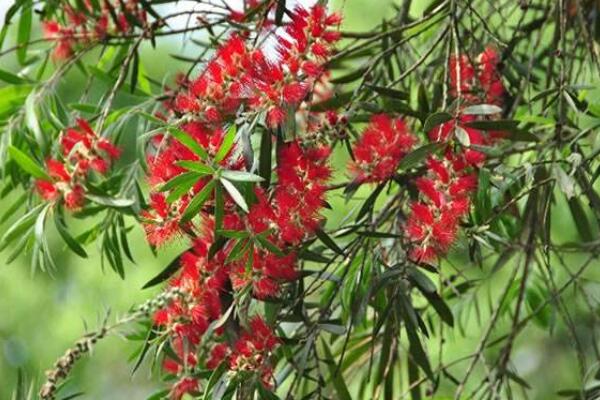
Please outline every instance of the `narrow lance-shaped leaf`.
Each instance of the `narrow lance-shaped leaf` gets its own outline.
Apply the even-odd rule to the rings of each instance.
[[[28,43],[30,39],[32,23],[32,0],[27,0],[23,5],[21,12],[21,15],[19,19],[17,37],[17,58],[20,64],[25,64],[27,60],[27,51]]]
[[[55,209],[54,215],[54,219],[57,230],[64,241],[71,250],[83,258],[87,258],[87,254],[83,247],[75,240],[69,232],[62,219],[59,213]]]
[[[220,146],[215,156],[215,162],[218,163],[224,159],[228,154],[232,148],[237,132],[237,128],[235,124],[232,124],[226,133]]]
[[[231,182],[226,179],[221,178],[220,181],[226,190],[234,201],[240,208],[246,212],[248,212],[248,206],[243,196],[238,190]]]
[[[197,141],[184,131],[180,129],[171,127],[168,130],[170,134],[182,144],[188,148],[194,153],[200,157],[200,158],[205,160],[207,157],[207,152]]]
[[[199,193],[195,195],[188,205],[183,214],[181,218],[181,223],[185,223],[189,221],[198,214],[201,209],[203,205],[209,197],[213,190],[215,186],[215,181],[211,180],[203,187]]]
[[[36,178],[47,180],[52,180],[43,169],[36,163],[26,154],[14,146],[9,146],[8,151],[11,157],[20,167],[31,175]]]

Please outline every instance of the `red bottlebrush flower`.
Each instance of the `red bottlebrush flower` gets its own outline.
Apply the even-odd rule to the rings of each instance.
[[[438,190],[435,183],[432,179],[421,177],[416,180],[416,185],[420,192],[425,196],[437,207],[441,207],[444,203],[444,198],[443,193]]]
[[[74,185],[74,186],[65,190],[64,195],[65,206],[69,209],[74,210],[80,209],[83,205],[85,200],[85,192],[83,188],[79,185]]]
[[[467,55],[462,54],[457,57],[453,55],[450,57],[449,64],[450,90],[450,94],[453,96],[462,96],[469,101],[477,98],[471,93],[474,87],[475,69],[472,64]]]
[[[293,82],[283,87],[283,98],[286,103],[291,104],[299,103],[306,95],[307,91],[307,87],[303,84],[299,82]]]
[[[142,217],[146,219],[143,225],[149,243],[154,246],[159,246],[165,243],[171,239],[181,231],[179,224],[180,213],[184,210],[187,205],[187,199],[183,198],[178,201],[176,205],[168,205],[166,201],[166,196],[162,193],[153,193],[150,198],[150,211],[142,211]]]
[[[275,128],[282,124],[285,119],[285,112],[279,107],[274,106],[276,107],[271,108],[267,113],[267,123],[271,128]]]
[[[53,183],[45,180],[36,180],[36,187],[39,193],[43,199],[49,201],[53,201],[57,199],[60,195],[59,191]]]
[[[48,159],[46,162],[47,167],[49,176],[56,180],[65,182],[69,182],[71,179],[71,175],[67,171],[64,164],[56,160],[52,159]]]
[[[255,317],[250,320],[248,330],[242,334],[235,344],[229,363],[230,370],[241,372],[252,372],[258,375],[266,387],[270,387],[272,379],[272,368],[269,361],[271,354],[279,343],[279,341],[271,329],[261,317]]]
[[[451,134],[452,134],[455,127],[455,121],[447,121],[435,127],[427,133],[429,138],[432,142],[443,142],[447,141]]]
[[[228,345],[224,343],[216,344],[212,349],[210,353],[210,357],[206,363],[206,367],[209,369],[216,369],[220,363],[226,360],[230,353],[230,349]]]
[[[413,203],[412,207],[412,215],[421,223],[429,225],[433,224],[434,220],[433,214],[430,208],[426,205],[422,203]]]
[[[157,311],[156,311],[153,317],[154,324],[157,325],[165,325],[168,323],[169,319],[169,314],[167,310],[166,309],[162,309]]]
[[[353,147],[355,159],[350,165],[350,169],[358,182],[379,182],[384,181],[392,177],[405,154],[409,152],[415,142],[414,138],[401,119],[392,119],[383,113],[372,117],[371,122],[364,131],[360,139]]]
[[[487,47],[479,56],[479,63],[478,78],[486,97],[486,102],[492,104],[501,104],[505,92],[504,85],[502,84],[500,75],[498,71],[498,66],[500,62],[500,57],[495,49],[491,47]]]
[[[177,382],[172,388],[169,394],[169,398],[172,400],[179,400],[186,394],[193,394],[198,392],[200,387],[199,382],[197,378],[189,377],[184,377]]]
[[[104,151],[110,158],[115,159],[119,158],[121,153],[121,150],[117,147],[105,139],[100,139],[97,144],[98,148]]]
[[[477,176],[474,174],[468,174],[470,175],[459,176],[449,187],[449,194],[453,197],[460,197],[468,194],[476,189],[477,185]]]

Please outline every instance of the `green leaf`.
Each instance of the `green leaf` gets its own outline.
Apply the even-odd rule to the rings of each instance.
[[[333,355],[328,345],[325,340],[321,338],[320,342],[324,353],[324,360],[330,375],[328,380],[332,383],[335,390],[337,394],[337,399],[342,400],[352,400],[350,393],[346,384],[343,378],[341,368],[337,368]]]
[[[519,121],[513,120],[482,120],[478,121],[473,121],[464,123],[465,126],[481,130],[513,131],[511,132],[518,131]]]
[[[332,250],[337,253],[344,256],[344,252],[330,236],[325,232],[321,229],[317,229],[315,232],[316,235],[319,239],[324,244]]]
[[[11,158],[25,171],[29,173],[33,177],[45,180],[51,181],[51,179],[43,169],[37,164],[26,154],[14,146],[10,146],[8,149]]]
[[[172,203],[176,201],[190,191],[191,188],[198,182],[199,178],[197,175],[183,176],[184,174],[178,176],[183,178],[178,181],[178,183],[171,191],[166,198],[167,203]],[[176,177],[166,183],[169,183],[178,177]]]
[[[200,157],[201,159],[206,160],[208,155],[206,151],[197,141],[184,131],[177,128],[171,127],[167,129],[171,135],[182,144],[192,151],[194,153]]]
[[[221,178],[220,181],[226,190],[237,205],[243,210],[247,213],[248,211],[248,206],[243,196],[238,190],[231,182],[226,179]]]
[[[27,98],[25,102],[25,121],[28,128],[32,131],[37,142],[40,146],[45,147],[46,143],[46,139],[41,130],[39,122],[37,116],[35,102],[37,94],[33,91]]]
[[[119,208],[126,208],[131,206],[136,203],[134,199],[115,198],[104,196],[100,196],[89,194],[85,196],[90,200],[98,204],[103,205],[108,207]]]
[[[212,397],[210,395],[213,388],[224,373],[226,368],[226,363],[222,362],[212,373],[206,385],[206,389],[205,387],[204,392],[203,400],[208,400]]]
[[[435,285],[428,276],[423,273],[414,267],[409,270],[409,277],[412,282],[422,291],[428,293],[435,293],[437,289]]]
[[[428,358],[423,348],[419,337],[416,331],[416,326],[412,319],[407,314],[411,312],[406,307],[412,307],[403,301],[401,304],[405,310],[404,314],[405,330],[406,330],[409,342],[409,353],[414,361],[426,374],[430,380],[434,381],[433,375]]]
[[[441,318],[444,322],[450,326],[454,326],[454,320],[453,315],[450,309],[444,301],[439,295],[436,291],[427,291],[423,289],[419,286],[416,286],[427,299],[430,304]]]
[[[407,170],[419,164],[423,161],[430,155],[434,153],[445,146],[443,143],[429,143],[418,148],[409,153],[402,158],[399,164],[398,170]]]
[[[232,181],[249,182],[261,182],[265,180],[261,176],[253,174],[249,172],[244,171],[224,170],[220,173],[222,177]]]
[[[372,89],[377,93],[385,97],[402,100],[408,100],[410,97],[408,93],[402,91],[381,86],[369,85],[367,86]]]
[[[490,115],[497,114],[502,112],[502,108],[495,105],[489,104],[481,104],[477,105],[473,105],[465,108],[462,112],[463,114],[476,115]]]
[[[286,7],[286,0],[277,0],[277,7],[275,13],[275,23],[277,26],[281,26],[282,24],[283,17],[285,13]]]
[[[319,326],[319,328],[323,330],[333,334],[334,335],[340,336],[346,334],[346,329],[343,325],[327,323],[321,323],[317,325]]]
[[[64,241],[71,250],[78,255],[83,258],[87,258],[87,254],[83,247],[74,239],[68,231],[66,226],[65,226],[64,222],[58,212],[54,212],[54,220],[57,230]]]
[[[361,207],[356,217],[356,221],[360,221],[368,212],[372,210],[378,196],[384,188],[386,184],[379,184],[375,190],[370,194]]]
[[[455,135],[457,139],[460,144],[466,147],[469,147],[471,143],[470,138],[466,130],[459,126],[456,126],[454,130]]]
[[[423,126],[424,132],[428,133],[434,128],[440,125],[453,119],[454,117],[450,114],[446,112],[439,112],[431,115],[427,118]]]
[[[10,84],[19,85],[25,83],[26,83],[26,81],[18,76],[8,71],[0,69],[0,80]]]
[[[162,271],[147,282],[142,286],[142,289],[146,289],[157,285],[165,281],[175,274],[181,267],[180,258],[181,260],[181,255],[179,255],[168,264]]]
[[[27,0],[24,4],[22,9],[21,14],[18,25],[17,40],[17,58],[20,64],[23,65],[27,62],[27,49],[30,38],[32,22],[32,0]]]
[[[278,257],[282,257],[285,255],[281,249],[265,237],[262,235],[258,235],[257,234],[256,239],[263,248],[278,256]]]
[[[261,137],[260,149],[259,170],[259,174],[263,179],[262,186],[265,190],[269,187],[271,179],[272,159],[272,138],[271,133],[267,130],[263,130]]]
[[[224,206],[224,198],[222,185],[218,181],[215,187],[215,207],[214,211],[215,229],[217,233],[216,237],[222,229],[223,225],[224,213],[225,215]]]
[[[28,229],[32,227],[41,209],[47,205],[46,203],[41,203],[29,211],[17,220],[4,234],[0,240],[0,251],[4,249],[16,238],[21,236],[23,232],[27,231]]]
[[[315,104],[311,106],[311,111],[316,112],[320,112],[337,109],[345,105],[351,101],[354,96],[354,91],[338,94],[328,99]]]
[[[34,87],[31,85],[13,85],[0,88],[0,118],[6,118],[16,111],[18,107],[21,107]]]
[[[181,186],[190,184],[189,188],[203,176],[195,172],[187,172],[178,175],[168,181],[160,187],[160,191],[164,192],[170,190],[177,188]]]
[[[235,124],[232,124],[226,133],[220,146],[215,156],[215,163],[221,162],[229,153],[233,146],[237,131],[237,128]]]
[[[198,174],[205,175],[210,175],[214,173],[213,168],[209,166],[195,161],[184,160],[176,162],[176,165],[180,166],[190,171],[192,171]]]
[[[571,197],[568,201],[568,205],[573,218],[574,223],[581,238],[586,242],[593,242],[595,238],[592,232],[591,226],[588,220],[588,218],[578,197]]]
[[[199,193],[195,195],[188,205],[183,214],[181,218],[181,224],[189,221],[198,214],[201,209],[203,205],[209,197],[211,193],[215,186],[215,181],[211,180],[205,185]]]

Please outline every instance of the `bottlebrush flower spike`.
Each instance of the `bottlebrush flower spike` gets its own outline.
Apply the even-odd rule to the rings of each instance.
[[[489,46],[478,56],[478,78],[485,95],[485,101],[490,104],[494,104],[498,105],[502,104],[505,93],[505,89],[498,71],[498,67],[500,63],[500,57],[495,48]]]
[[[147,16],[142,4],[135,0],[122,1],[118,0],[106,0],[102,5],[102,9],[98,11],[89,3],[85,4],[87,11],[77,11],[66,2],[61,2],[56,13],[62,14],[63,25],[56,19],[50,19],[42,22],[45,37],[56,41],[53,56],[55,60],[63,60],[72,56],[76,48],[105,38],[107,34],[119,35],[133,32],[134,28],[128,19],[134,20],[141,26],[148,27]],[[108,15],[117,13],[114,18]]]
[[[477,97],[474,91],[476,74],[475,69],[468,56],[464,54],[457,55],[459,56],[453,55],[450,57],[448,70],[450,82],[450,94],[455,97],[461,97],[468,101],[477,102]]]
[[[186,207],[189,201],[187,197],[184,197],[170,205],[166,201],[166,196],[162,193],[154,193],[150,195],[149,210],[142,211],[141,215],[144,219],[143,226],[149,243],[154,246],[161,246],[182,232],[179,222],[182,214]]]
[[[369,124],[353,147],[355,159],[349,166],[351,173],[356,181],[363,182],[380,182],[391,178],[395,172],[401,160],[412,148],[416,140],[401,119],[393,119],[383,113],[372,117]]]
[[[199,382],[197,378],[189,377],[185,377],[181,379],[174,385],[169,394],[169,398],[172,400],[180,400],[184,395],[189,394],[193,394],[198,393],[200,387]]]
[[[261,317],[257,316],[250,320],[248,330],[244,331],[234,346],[230,358],[229,366],[230,370],[238,372],[250,372],[255,374],[260,378],[263,385],[268,388],[272,387],[273,372],[270,360],[273,352],[279,343],[279,340],[274,334],[272,330]]]

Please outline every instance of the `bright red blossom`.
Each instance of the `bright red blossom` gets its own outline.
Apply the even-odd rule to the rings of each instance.
[[[393,119],[383,113],[372,117],[371,121],[362,134],[359,140],[353,147],[354,161],[350,163],[350,169],[355,179],[360,182],[380,182],[391,178],[395,172],[401,159],[410,151],[415,142],[415,138],[408,130],[403,120],[399,119]]]

